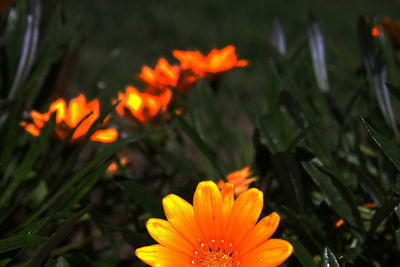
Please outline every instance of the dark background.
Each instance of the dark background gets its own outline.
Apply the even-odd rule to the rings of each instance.
[[[266,78],[265,71],[268,59],[276,53],[269,45],[269,38],[273,19],[277,16],[280,20],[286,34],[287,46],[289,51],[301,46],[307,46],[307,15],[313,13],[319,22],[327,45],[328,71],[337,56],[337,50],[343,51],[359,62],[360,58],[356,34],[356,22],[360,15],[382,19],[385,15],[395,19],[400,9],[400,1],[367,1],[363,0],[311,1],[297,1],[293,0],[277,1],[241,1],[222,0],[184,1],[170,0],[166,1],[146,0],[133,1],[79,0],[65,1],[67,21],[80,20],[79,33],[79,57],[68,87],[77,93],[83,91],[90,95],[106,99],[114,96],[128,84],[143,86],[134,78],[144,64],[154,67],[159,57],[165,57],[172,63],[178,64],[172,56],[172,49],[188,50],[197,49],[207,54],[212,47],[221,48],[231,44],[236,45],[238,57],[250,60],[251,65],[243,70],[231,72],[225,79],[225,85],[248,95],[258,94],[265,88]]]

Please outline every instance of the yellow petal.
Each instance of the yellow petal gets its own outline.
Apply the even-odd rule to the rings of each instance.
[[[232,249],[238,246],[240,242],[254,227],[262,210],[263,204],[263,193],[257,189],[253,188],[241,194],[236,200],[232,208],[227,226],[227,238],[228,246]],[[228,249],[228,253],[232,250]]]
[[[211,181],[207,181],[201,182],[198,185],[194,195],[193,202],[194,213],[197,224],[200,230],[204,236],[210,248],[214,250],[217,249],[218,241],[220,238],[220,234],[222,226],[222,197],[220,191],[215,183]]]
[[[243,255],[259,246],[269,239],[275,231],[279,224],[280,217],[277,213],[273,212],[273,213],[259,221],[250,233],[242,241],[238,247],[238,251],[240,251],[240,254]]]
[[[172,227],[188,241],[193,245],[196,246],[204,239],[196,223],[194,215],[193,207],[187,202],[178,196],[171,194],[163,198],[163,206],[165,214],[168,220]]]
[[[137,257],[147,264],[151,266],[158,267],[187,267],[191,266],[191,259],[186,255],[177,252],[168,248],[164,247],[160,245],[153,245],[149,246],[143,247],[136,249],[135,254]]]
[[[250,266],[254,267],[263,266],[277,266],[282,263],[290,256],[293,251],[292,245],[288,242],[284,240],[278,239],[271,239],[266,242],[252,251],[243,256],[240,257],[240,266]]]
[[[177,232],[175,230],[170,224],[169,222],[161,219],[152,218],[147,221],[146,226],[149,233],[153,238],[155,240],[160,244],[175,251],[185,254],[189,256],[192,255],[195,249],[192,245]]]

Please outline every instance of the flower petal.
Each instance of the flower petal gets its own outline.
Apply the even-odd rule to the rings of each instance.
[[[219,241],[220,242],[219,246],[221,250],[225,250],[226,242],[227,226],[230,215],[234,202],[234,185],[229,183],[224,183],[222,189],[221,188],[222,204],[222,224],[221,237]]]
[[[286,260],[290,256],[293,251],[292,245],[288,242],[284,240],[278,239],[271,239],[266,242],[252,251],[240,257],[240,266],[250,266],[254,267],[261,266],[277,266]]]
[[[91,141],[95,141],[99,142],[106,143],[114,142],[118,137],[118,131],[112,128],[110,128],[108,129],[98,130],[94,132],[92,136],[90,138]]]
[[[137,257],[147,264],[151,266],[160,267],[187,267],[191,266],[191,260],[188,256],[175,251],[160,245],[152,245],[136,249],[135,254]]]
[[[247,235],[245,239],[243,239],[238,248],[242,256],[243,255],[252,250],[263,243],[270,238],[275,231],[279,224],[280,216],[274,212],[264,218],[258,222],[251,232]]]
[[[217,250],[217,242],[220,238],[220,234],[222,226],[222,197],[220,191],[217,186],[213,181],[206,181],[204,182],[200,182],[197,187],[194,195],[193,202],[194,213],[197,224],[200,230],[204,235],[209,246],[213,250]]]
[[[262,210],[263,204],[263,194],[259,189],[252,188],[245,192],[240,195],[236,200],[232,208],[227,226],[227,238],[228,246],[231,248],[225,251],[228,253],[232,251],[235,247],[239,245],[240,241],[253,229],[259,217]]]
[[[188,241],[193,245],[196,246],[199,244],[199,240],[201,241],[203,237],[196,223],[194,215],[193,207],[187,202],[178,196],[173,194],[171,194],[165,197],[164,197],[162,202],[165,214],[168,220],[172,227]]]
[[[195,248],[185,239],[172,227],[168,221],[160,219],[152,218],[146,222],[146,227],[149,233],[153,238],[155,240],[160,244],[175,251],[185,254],[189,256],[193,254]]]

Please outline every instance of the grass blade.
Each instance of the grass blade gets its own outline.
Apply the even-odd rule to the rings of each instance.
[[[383,136],[376,131],[367,123],[365,119],[361,117],[361,121],[362,121],[367,131],[370,136],[394,165],[397,169],[399,172],[400,170],[400,150],[394,142]]]
[[[320,27],[314,16],[310,15],[308,21],[308,31],[310,48],[314,70],[317,81],[319,87],[322,92],[329,92],[328,74],[326,65],[325,52],[325,47],[322,33],[321,32]]]
[[[283,235],[283,238],[288,241],[293,245],[294,250],[293,252],[296,257],[302,265],[302,266],[307,267],[318,267],[309,251],[305,248],[299,240],[295,239],[292,238],[287,235]]]
[[[3,253],[17,249],[28,247],[36,246],[48,240],[48,238],[43,236],[25,234],[27,235],[19,235],[0,240],[0,253]]]
[[[162,209],[161,201],[156,197],[147,189],[136,181],[132,179],[126,180],[128,179],[121,179],[124,177],[119,177],[118,184],[128,197],[144,209],[152,214],[153,216],[161,218],[164,217],[163,207]]]

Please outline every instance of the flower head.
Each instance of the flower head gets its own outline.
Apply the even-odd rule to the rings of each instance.
[[[249,179],[250,173],[250,167],[246,167],[243,169],[239,170],[232,173],[228,174],[226,178],[228,182],[235,185],[235,195],[239,195],[247,190],[250,184],[258,179],[257,177],[250,177]],[[221,189],[224,185],[225,184],[223,180],[219,180],[218,187]]]
[[[227,71],[233,68],[238,67],[243,67],[248,65],[248,62],[245,60],[238,60],[235,51],[235,46],[230,45],[220,50],[214,48],[207,56],[203,56],[199,51],[186,51],[174,50],[173,55],[180,61],[182,69],[190,70],[195,74],[201,77],[212,78],[217,74],[221,72]]]
[[[142,71],[139,75],[139,78],[150,86],[159,87],[163,88],[171,86],[172,87],[176,87],[178,82],[180,69],[179,66],[172,66],[167,62],[165,58],[160,58],[154,70],[146,66],[143,66]]]
[[[99,118],[99,103],[98,99],[93,100],[86,104],[86,97],[81,93],[78,97],[72,99],[69,103],[68,108],[65,99],[58,99],[51,104],[48,112],[42,114],[32,110],[30,113],[33,123],[22,122],[21,125],[25,127],[26,131],[35,136],[39,136],[41,129],[48,120],[50,119],[51,113],[56,112],[56,123],[54,131],[54,136],[60,140],[64,140],[71,131],[76,127],[77,127],[72,136],[69,142],[72,144],[79,143],[92,125]],[[116,130],[111,128],[107,129],[102,129],[108,124],[108,117],[106,119],[98,130],[96,130],[90,138],[89,140],[107,143],[115,141],[118,137],[118,133]]]
[[[400,31],[400,20],[392,20],[388,17],[384,17],[381,22],[376,24],[372,29],[372,34],[375,38],[380,36],[380,30],[384,30],[390,40],[395,47],[398,48],[400,47],[400,37],[399,39]]]
[[[167,62],[165,58],[160,58],[154,70],[146,66],[142,67],[142,71],[139,75],[139,79],[146,83],[148,86],[148,90],[155,92],[164,91],[168,87],[174,88],[178,93],[182,94],[186,93],[189,88],[197,81],[197,77],[191,73],[181,69],[179,66],[171,65]]]
[[[263,193],[259,190],[254,188],[242,193],[235,201],[234,196],[234,185],[226,183],[220,191],[214,182],[206,181],[198,184],[193,199],[193,206],[181,198],[173,194],[166,196],[163,200],[163,206],[167,220],[152,218],[148,220],[146,226],[150,234],[159,244],[138,248],[135,252],[136,256],[146,263],[152,266],[223,266],[228,267],[237,266],[246,267],[269,266],[277,266],[287,259],[293,251],[293,247],[289,242],[279,239],[270,239],[278,226],[280,218],[277,213],[273,213],[258,221],[263,207]]]
[[[160,95],[157,95],[146,92],[142,93],[132,86],[128,86],[125,93],[119,93],[118,98],[121,102],[117,106],[116,111],[122,116],[128,116],[132,117],[141,123],[144,123],[150,121],[156,117],[161,111],[165,111],[171,99],[172,94],[170,90],[167,88],[160,93]]]

